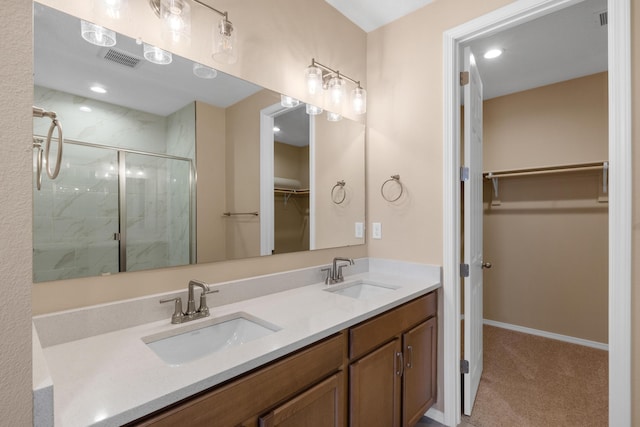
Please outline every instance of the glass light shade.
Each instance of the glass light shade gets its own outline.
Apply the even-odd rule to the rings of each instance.
[[[324,110],[320,107],[315,106],[310,104],[306,104],[306,113],[310,115],[318,115],[322,113],[323,111]]]
[[[172,63],[172,54],[159,48],[145,43],[143,46],[143,53],[146,60],[155,64],[164,65]]]
[[[338,113],[328,111],[327,114],[327,120],[332,122],[336,122],[341,120],[342,119],[342,115]]]
[[[289,96],[282,94],[281,95],[281,104],[283,107],[290,108],[298,106],[300,102],[299,100]]]
[[[193,63],[193,72],[197,77],[205,79],[212,79],[216,77],[217,75],[217,70],[198,63]]]
[[[127,0],[96,0],[99,4],[102,11],[104,13],[108,16],[113,19],[120,19],[123,14],[125,9],[127,6]]]
[[[358,87],[351,92],[351,99],[354,113],[359,115],[366,113],[366,98],[367,94],[365,89]]]
[[[345,80],[337,76],[334,76],[329,80],[327,89],[328,89],[329,104],[330,104],[333,110],[340,110],[342,107],[342,103],[345,96],[346,83]]]
[[[114,31],[105,28],[83,20],[81,20],[81,34],[83,39],[92,44],[99,46],[108,47],[116,45],[116,35]]]
[[[307,83],[307,89],[309,94],[313,96],[321,92],[322,88],[323,82],[322,70],[318,67],[314,66],[309,66],[305,71],[305,79]]]
[[[212,58],[219,62],[227,64],[232,64],[236,63],[238,50],[237,41],[237,32],[234,28],[231,22],[224,18],[222,18],[214,29]]]
[[[164,40],[170,43],[176,44],[181,42],[186,43],[190,43],[191,33],[191,16],[189,3],[184,0],[161,0],[160,7],[160,16],[162,20],[162,36]]]

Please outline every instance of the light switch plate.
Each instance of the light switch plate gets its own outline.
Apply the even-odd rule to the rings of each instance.
[[[356,222],[355,225],[355,237],[358,238],[363,238],[364,236],[364,224],[361,222]]]
[[[382,234],[381,223],[377,222],[373,222],[375,223],[372,223],[372,238],[375,239],[380,239],[382,238]]]

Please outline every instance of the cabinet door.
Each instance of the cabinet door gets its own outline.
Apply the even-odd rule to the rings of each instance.
[[[354,363],[350,364],[350,427],[396,427],[400,425],[400,400],[402,365],[401,343],[399,339],[395,339]]]
[[[344,388],[343,383],[344,374],[340,372],[297,396],[260,418],[259,423],[260,427],[343,427],[345,401],[343,393]]]
[[[403,391],[403,427],[414,426],[430,406],[435,402],[437,390],[437,321],[434,317],[417,326],[403,335],[404,366]]]

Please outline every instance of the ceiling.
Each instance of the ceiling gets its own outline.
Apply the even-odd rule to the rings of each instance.
[[[586,0],[581,3],[518,26],[473,41],[470,45],[476,54],[477,63],[483,82],[485,99],[504,95],[600,72],[607,70],[607,27],[600,25],[599,14],[607,9],[607,0]],[[432,0],[325,0],[364,30],[368,32],[397,19],[428,4]],[[488,48],[499,47],[504,50],[503,55],[492,61],[485,60],[482,55]]]

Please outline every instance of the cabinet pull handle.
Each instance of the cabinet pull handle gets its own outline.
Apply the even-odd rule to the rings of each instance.
[[[397,363],[399,358],[399,364],[396,364],[396,375],[401,376],[403,375],[404,369],[404,364],[403,353],[401,352],[397,352],[396,355],[396,361]],[[399,370],[398,368],[399,365]]]
[[[408,359],[406,367],[408,368],[412,368],[413,354],[413,346],[409,345],[407,347],[408,355]]]

